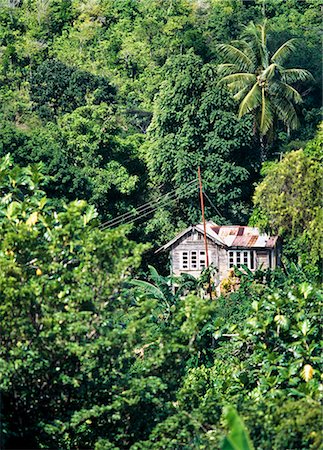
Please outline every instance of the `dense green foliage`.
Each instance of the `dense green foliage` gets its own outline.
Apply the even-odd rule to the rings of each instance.
[[[322,163],[323,159],[322,150],[322,131],[320,130],[314,140],[308,142],[305,148],[288,153],[281,162],[271,165],[269,171],[262,182],[256,188],[254,198],[256,208],[251,219],[253,223],[285,237],[291,252],[297,255],[298,259],[306,265],[316,263],[320,266],[323,257],[321,241],[322,231],[322,186],[323,174]]]
[[[72,202],[57,213],[40,188],[43,177],[37,165],[22,169],[11,165],[7,157],[1,164],[1,243],[0,254],[1,324],[1,360],[2,436],[4,448],[47,448],[133,448],[212,448],[220,446],[227,429],[221,415],[228,404],[235,405],[246,424],[255,447],[261,449],[319,448],[321,440],[319,389],[320,354],[318,339],[321,335],[320,312],[322,295],[316,285],[293,265],[285,276],[281,271],[239,274],[242,279],[240,290],[227,297],[211,301],[193,292],[182,294],[198,287],[188,278],[176,280],[182,288],[174,295],[168,281],[151,268],[151,283],[130,280],[133,269],[137,267],[144,247],[127,240],[124,230],[100,231],[97,227],[95,210],[84,202]],[[232,440],[230,433],[222,446],[226,449]],[[228,415],[229,425],[235,426],[232,417]],[[241,440],[249,441],[241,429]],[[288,430],[288,440],[283,439]]]
[[[105,79],[93,75],[87,72],[78,70],[67,66],[61,62],[56,60],[46,60],[33,71],[30,78],[30,100],[41,118],[51,118],[67,112],[71,112],[77,108],[86,104],[87,95],[95,105],[103,102],[111,102],[113,99],[113,90],[109,84]]]
[[[217,88],[217,80],[213,75],[211,66],[202,64],[200,58],[192,55],[177,57],[167,69],[167,76],[159,95],[156,99],[153,119],[148,131],[147,152],[147,164],[150,171],[150,176],[156,186],[161,185],[162,192],[167,192],[170,186],[178,190],[185,199],[185,203],[179,202],[174,206],[159,210],[150,226],[156,222],[157,227],[165,225],[170,226],[172,222],[179,223],[196,223],[199,219],[199,201],[196,189],[186,184],[196,179],[198,165],[203,173],[204,190],[217,207],[217,211],[208,202],[208,214],[221,222],[221,215],[234,222],[243,222],[248,212],[249,187],[254,176],[259,157],[255,148],[250,117],[240,120],[236,119],[234,102],[226,92]]]
[[[3,2],[0,19],[0,46],[1,50],[0,77],[0,151],[2,155],[11,152],[15,161],[24,165],[43,160],[47,173],[54,177],[45,189],[49,197],[71,200],[83,198],[97,207],[102,218],[107,219],[128,211],[145,202],[154,200],[162,182],[162,194],[179,188],[196,177],[197,165],[201,165],[208,195],[218,211],[209,202],[207,214],[219,222],[245,221],[251,210],[252,184],[259,176],[261,150],[255,135],[252,114],[239,121],[234,99],[217,86],[217,67],[221,59],[218,46],[243,36],[244,28],[251,21],[258,24],[268,17],[268,49],[271,53],[290,38],[296,39],[297,51],[284,60],[285,68],[301,67],[313,73],[314,81],[300,86],[304,105],[296,111],[302,126],[289,136],[279,123],[275,131],[275,154],[278,145],[288,146],[290,141],[307,140],[313,136],[319,117],[318,109],[321,84],[320,43],[317,32],[320,22],[319,1],[276,0],[265,4],[261,1],[223,0],[192,1],[182,0],[152,0],[136,1],[94,0],[33,1]],[[159,210],[148,226],[139,230],[142,240],[145,235],[165,241],[177,228],[197,220],[197,195],[179,193],[179,202]]]
[[[76,404],[81,408],[86,408],[88,393],[87,383],[92,386],[91,397],[92,401],[98,388],[103,401],[104,396],[97,384],[95,361],[102,359],[101,351],[113,345],[103,332],[113,327],[113,319],[109,314],[111,307],[117,309],[120,287],[123,278],[130,275],[132,269],[138,265],[143,247],[127,240],[124,231],[100,232],[95,225],[96,211],[83,201],[76,201],[62,207],[62,212],[57,213],[39,186],[42,177],[38,166],[31,166],[26,169],[10,168],[8,157],[2,164],[0,177],[2,194],[1,213],[0,287],[1,291],[1,342],[3,350],[1,354],[1,372],[2,406],[5,412],[2,434],[4,440],[9,434],[11,445],[15,448],[20,447],[24,436],[24,445],[34,449],[37,444],[57,448],[66,446],[55,439],[55,430],[64,427],[64,422],[72,417]],[[114,369],[112,353],[108,352],[110,377]],[[117,318],[117,329],[123,325]]]
[[[109,450],[126,449],[306,449],[322,449],[319,339],[322,334],[320,277],[322,212],[319,192],[322,178],[321,132],[315,136],[320,118],[322,74],[319,0],[15,0],[3,0],[0,6],[0,157],[0,367],[0,448],[44,448]],[[236,273],[241,279],[239,291],[211,300],[205,295],[207,272],[197,281],[185,275],[177,279],[160,275],[168,266],[152,252],[186,226],[200,221],[197,175],[198,165],[202,169],[207,217],[221,224],[250,222],[284,236],[284,268],[274,272]],[[271,55],[286,42],[292,42],[296,49],[277,62],[273,72],[266,72],[265,91],[276,105],[264,121],[272,139],[260,139],[252,107],[239,118],[239,106],[219,72],[227,44],[240,45],[253,21],[255,31],[267,20],[266,50]],[[293,67],[311,72],[313,80],[296,81],[278,92],[279,76]],[[286,92],[293,109],[278,112],[277,105]],[[298,116],[299,129],[285,130]],[[257,80],[260,65],[251,69]],[[126,224],[138,219],[139,226]],[[172,283],[179,285],[175,294]]]

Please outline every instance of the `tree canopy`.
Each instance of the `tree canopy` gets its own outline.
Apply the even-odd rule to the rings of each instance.
[[[46,448],[110,450],[175,449],[318,449],[322,447],[320,353],[322,293],[321,288],[322,271],[320,240],[321,225],[322,133],[316,134],[321,117],[322,69],[320,32],[321,8],[319,0],[38,0],[2,0],[0,10],[0,448],[5,450]],[[210,298],[206,282],[217,267],[210,266],[198,279],[188,274],[170,277],[168,263],[154,251],[188,226],[201,221],[197,175],[198,166],[202,173],[206,218],[221,224],[251,224],[284,237],[282,266],[272,270],[231,269],[227,285],[237,284],[235,293],[224,285],[220,295]],[[231,73],[222,70],[230,55],[235,66]],[[239,91],[244,104],[242,111],[233,95]],[[234,79],[234,91],[225,88]],[[314,79],[303,83],[310,72]]]
[[[321,190],[323,176],[322,163],[322,131],[320,130],[314,140],[310,141],[304,149],[290,152],[278,163],[271,167],[264,179],[256,188],[254,198],[256,209],[253,216],[254,223],[268,229],[272,232],[286,237],[292,243],[301,245],[304,250],[297,253],[305,261],[320,261],[323,257],[320,242],[320,237],[322,233],[322,225]]]
[[[148,449],[175,448],[181,445],[187,448],[226,448],[233,438],[222,418],[228,417],[229,426],[234,426],[225,406],[235,404],[249,431],[255,448],[319,448],[321,440],[319,389],[320,349],[318,339],[321,334],[319,318],[321,293],[316,285],[293,265],[287,275],[281,272],[236,273],[242,278],[239,291],[211,302],[193,291],[197,286],[186,278],[176,280],[182,288],[175,295],[169,287],[169,281],[151,268],[151,283],[131,279],[146,247],[127,240],[124,229],[99,231],[95,209],[80,201],[63,205],[58,212],[40,188],[45,179],[38,165],[22,168],[11,165],[10,157],[1,161],[0,280],[1,297],[0,318],[2,326],[0,359],[1,365],[0,385],[2,402],[1,437],[4,448],[42,448]]]
[[[148,141],[144,144],[150,176],[156,186],[160,184],[162,192],[178,188],[182,200],[176,205],[165,208],[168,212],[167,221],[180,220],[185,223],[195,223],[200,220],[197,190],[187,188],[187,183],[197,179],[197,168],[201,167],[205,191],[217,208],[208,203],[207,212],[209,217],[214,217],[219,221],[227,219],[240,222],[247,213],[248,207],[246,202],[249,185],[254,176],[259,159],[254,143],[250,117],[240,121],[236,116],[233,99],[222,89],[218,89],[213,65],[203,66],[200,58],[193,55],[186,55],[175,60],[167,67],[167,78],[162,86],[162,90],[155,103],[155,108],[151,125],[148,131]],[[163,221],[159,210],[155,221]]]

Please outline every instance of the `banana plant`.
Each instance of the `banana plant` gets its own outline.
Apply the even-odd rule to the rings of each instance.
[[[185,274],[186,275],[180,277],[168,276],[165,277],[159,274],[153,266],[149,266],[149,277],[152,281],[137,280],[133,280],[129,283],[136,288],[136,292],[139,296],[143,296],[147,299],[157,300],[159,303],[161,308],[164,312],[164,317],[169,317],[172,307],[181,297],[181,296],[190,291],[196,289],[197,285],[197,281],[193,276]]]
[[[250,439],[249,434],[242,420],[239,416],[237,412],[232,406],[225,408],[224,415],[229,428],[229,432],[222,443],[221,450],[254,450],[254,447]]]

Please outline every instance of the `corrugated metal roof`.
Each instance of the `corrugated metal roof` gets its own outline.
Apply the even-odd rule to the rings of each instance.
[[[225,245],[225,243],[221,237],[216,233],[215,234],[214,228],[216,228],[215,224],[212,222],[206,222],[206,230],[207,236],[219,243]],[[204,228],[203,223],[196,225],[196,229],[200,231],[203,235],[204,233]]]
[[[257,241],[258,240],[258,236],[244,236],[238,235],[234,240],[231,245],[231,246],[236,247],[253,247]]]
[[[218,244],[228,247],[243,248],[274,248],[278,240],[278,236],[269,236],[266,234],[261,234],[258,228],[254,227],[234,225],[224,226],[219,226],[209,220],[206,224],[207,237]],[[203,234],[204,230],[203,223],[188,228],[178,235],[172,240],[166,244],[156,252],[164,250],[177,243],[176,242],[186,234],[196,229],[199,232]]]
[[[219,226],[211,227],[214,231],[228,247],[251,248],[272,248],[275,246],[278,237],[276,236],[271,237],[266,234],[261,234],[258,228],[254,227],[244,226],[240,226]]]

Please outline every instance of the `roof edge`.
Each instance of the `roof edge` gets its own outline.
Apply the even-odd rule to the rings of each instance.
[[[155,251],[155,254],[159,253],[166,250],[176,243],[176,242],[188,233],[195,230],[200,233],[204,235],[203,224],[196,224],[198,225],[193,225],[187,228],[177,235],[171,240]],[[212,241],[224,247],[228,247],[227,246],[219,237],[216,237],[212,235],[207,231],[206,232],[206,236]]]
[[[155,254],[159,253],[166,250],[174,244],[181,238],[190,231],[195,229],[195,225],[192,225],[184,230],[180,233],[178,234],[171,240],[155,251]]]

